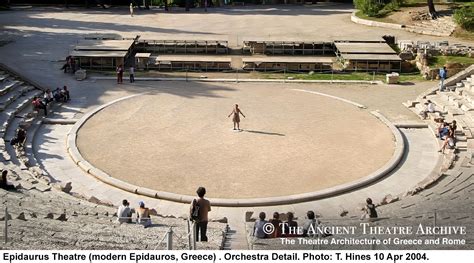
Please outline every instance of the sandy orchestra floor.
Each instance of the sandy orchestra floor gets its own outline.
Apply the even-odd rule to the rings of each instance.
[[[182,194],[193,195],[196,188],[201,185],[207,188],[210,197],[233,198],[246,198],[290,195],[318,190],[348,182],[367,175],[384,165],[390,158],[393,152],[393,139],[389,129],[366,110],[361,110],[349,104],[321,96],[295,91],[282,85],[254,84],[235,85],[213,84],[213,95],[196,97],[190,95],[198,93],[204,88],[197,85],[178,90],[165,87],[154,88],[151,93],[123,101],[108,107],[90,119],[80,130],[78,136],[78,146],[85,159],[114,177],[137,185],[159,190]],[[247,118],[242,118],[241,126],[242,132],[233,131],[231,119],[227,117],[235,103],[239,103]]]

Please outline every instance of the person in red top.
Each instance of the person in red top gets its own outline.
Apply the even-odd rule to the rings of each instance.
[[[270,222],[274,227],[274,231],[268,236],[271,238],[277,238],[282,236],[282,222],[279,218],[279,214],[278,212],[274,212],[273,214],[273,218],[269,220],[269,224]]]
[[[41,99],[35,96],[32,101],[33,107],[34,105],[35,110],[39,110],[38,111],[43,108],[45,116],[47,116],[47,110],[46,106],[41,100]]]
[[[117,83],[119,84],[123,83],[123,69],[122,65],[120,65],[116,68],[117,78]]]

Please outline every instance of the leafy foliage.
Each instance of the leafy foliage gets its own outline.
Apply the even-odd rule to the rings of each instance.
[[[356,8],[360,10],[364,14],[368,16],[377,16],[379,12],[384,6],[383,2],[376,0],[354,0],[354,4]]]
[[[474,31],[474,6],[470,5],[472,6],[465,6],[461,8],[456,10],[454,13],[454,18],[457,24],[458,24],[463,28],[469,31]]]
[[[404,3],[405,0],[353,0],[355,6],[364,14],[371,17],[382,17],[390,13],[390,12],[398,10]]]

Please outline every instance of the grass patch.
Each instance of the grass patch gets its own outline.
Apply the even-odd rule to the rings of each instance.
[[[396,23],[390,19],[386,18],[386,15],[388,15],[388,13],[384,13],[384,15],[382,15],[375,17],[371,17],[364,14],[363,13],[362,11],[358,11],[354,14],[358,17],[362,19],[375,21],[379,22],[392,23]]]
[[[289,77],[300,80],[353,80],[372,81],[372,80],[385,82],[385,73],[380,73],[376,74],[364,72],[334,73],[335,74],[327,73],[317,73],[311,74],[299,73],[277,73],[255,72],[245,72],[239,73],[239,78],[266,79],[288,79]],[[135,71],[135,77],[184,77],[186,73],[184,72],[170,72],[148,71]],[[212,78],[235,78],[235,73],[204,72],[190,72],[188,77],[199,77],[201,74]],[[415,82],[424,80],[418,71],[414,73],[402,73],[400,76],[400,82]],[[88,73],[93,73],[104,76],[116,76],[115,71],[109,71],[87,70]],[[124,74],[124,80],[128,81],[128,74]]]
[[[428,62],[429,66],[438,67],[442,67],[447,64],[450,63],[458,63],[468,65],[474,64],[474,58],[470,58],[466,56],[434,56],[436,57],[431,57]]]

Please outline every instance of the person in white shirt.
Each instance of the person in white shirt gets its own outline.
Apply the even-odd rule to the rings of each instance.
[[[424,110],[420,113],[423,117],[423,119],[426,119],[428,116],[428,111],[429,113],[433,113],[437,110],[435,110],[435,106],[434,103],[429,100],[425,103],[426,106]]]
[[[131,214],[132,216],[131,210],[129,207],[129,202],[126,200],[124,200],[123,199],[121,207],[120,205],[117,212],[117,221],[120,223],[131,223]]]
[[[53,101],[53,95],[50,89],[47,89],[44,93],[44,100],[46,104],[48,104]]]

